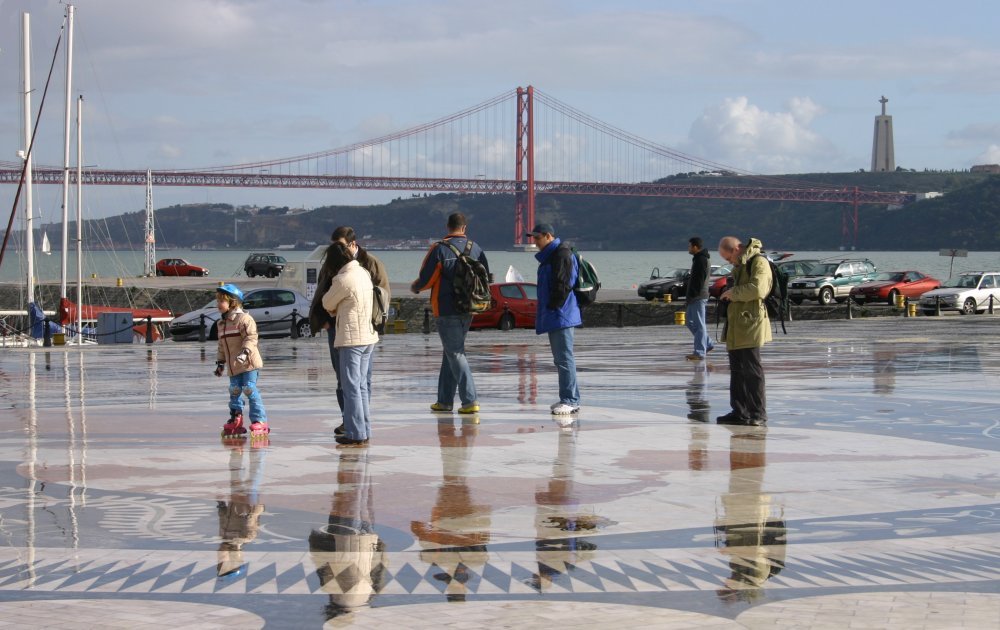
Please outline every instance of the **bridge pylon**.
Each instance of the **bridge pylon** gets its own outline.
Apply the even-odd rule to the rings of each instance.
[[[516,123],[517,127],[515,177],[516,186],[515,201],[515,232],[513,244],[515,248],[533,249],[534,242],[525,243],[526,229],[535,225],[535,191],[533,113],[534,87],[530,85],[526,88],[518,87],[516,91]]]

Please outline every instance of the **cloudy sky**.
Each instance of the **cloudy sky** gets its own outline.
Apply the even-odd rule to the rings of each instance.
[[[598,119],[652,141],[713,161],[760,173],[851,171],[870,166],[873,119],[885,94],[894,123],[897,166],[920,169],[965,169],[974,164],[1000,161],[1000,49],[995,30],[1000,21],[1000,4],[994,1],[931,1],[641,0],[353,0],[77,0],[74,93],[85,95],[85,163],[108,168],[189,168],[274,159],[338,147],[436,119],[529,83]],[[65,9],[56,0],[0,0],[0,121],[0,143],[11,161],[20,145],[20,13],[31,13],[36,108]],[[312,206],[367,201],[360,193],[338,192],[162,188],[153,192],[157,206],[204,201]],[[37,162],[58,165],[62,160],[63,70],[56,71],[36,150]],[[97,191],[87,205],[93,214],[116,214],[144,207],[143,189]],[[59,195],[52,189],[38,192],[43,206]]]

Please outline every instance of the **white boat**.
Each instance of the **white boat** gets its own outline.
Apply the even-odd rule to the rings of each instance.
[[[51,255],[51,247],[50,242],[47,236],[47,233],[43,232],[41,247],[41,252],[46,255]]]

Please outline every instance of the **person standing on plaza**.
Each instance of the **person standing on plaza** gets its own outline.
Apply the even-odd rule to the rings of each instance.
[[[229,399],[230,419],[224,425],[222,432],[223,437],[240,437],[248,431],[243,426],[243,404],[241,398],[244,394],[249,402],[250,434],[252,439],[264,439],[270,432],[266,414],[257,385],[258,373],[263,364],[257,345],[258,335],[256,323],[251,315],[243,311],[242,306],[244,298],[243,292],[234,284],[223,284],[216,289],[216,304],[220,314],[217,326],[218,346],[215,375],[220,378],[228,369],[229,377]]]
[[[456,391],[462,403],[458,413],[475,413],[479,411],[476,388],[465,350],[465,339],[472,323],[472,314],[461,310],[456,303],[454,289],[455,270],[458,259],[450,245],[462,253],[471,241],[466,235],[467,225],[466,217],[461,213],[453,213],[448,217],[447,226],[448,234],[440,241],[431,246],[422,263],[418,277],[411,285],[411,291],[415,294],[425,290],[431,290],[431,307],[436,320],[438,332],[443,348],[443,356],[439,373],[437,399],[431,406],[432,411],[450,412],[453,408]],[[488,262],[484,251],[473,242],[468,256],[479,261],[489,274]]]
[[[735,284],[723,292],[720,299],[725,305],[727,315],[724,331],[730,366],[730,402],[732,411],[716,419],[721,424],[760,426],[767,421],[766,404],[765,377],[760,358],[760,347],[772,340],[770,321],[763,301],[770,291],[773,281],[769,263],[761,253],[763,244],[757,239],[751,237],[745,245],[735,237],[727,236],[720,240],[719,255],[733,265],[732,276]]]
[[[313,297],[310,310],[310,329],[315,333],[326,329],[331,360],[337,380],[336,393],[338,405],[342,415],[344,410],[344,398],[337,352],[335,345],[336,322],[323,307],[322,302],[323,297],[329,289],[335,272],[331,273],[328,266],[324,264],[320,269],[316,291]],[[357,243],[355,231],[351,226],[338,226],[331,235],[331,243],[340,242],[347,246],[354,258],[370,274],[373,284],[380,286],[385,290],[387,297],[391,295],[389,278],[383,263]],[[368,394],[370,399],[372,375],[372,367],[374,363],[374,349],[367,376]],[[343,435],[345,430],[343,422],[333,431],[337,435]]]
[[[551,406],[551,413],[557,415],[576,414],[579,410],[580,395],[577,380],[574,347],[575,328],[582,325],[582,315],[573,288],[579,273],[579,265],[570,247],[555,236],[553,226],[541,222],[527,235],[532,238],[539,251],[535,256],[539,263],[537,274],[537,287],[536,334],[547,333],[552,354],[558,374],[559,392],[559,401]]]
[[[368,378],[372,353],[379,338],[372,323],[373,295],[373,285],[370,274],[362,268],[347,245],[338,241],[331,244],[327,250],[324,264],[333,275],[330,288],[322,298],[323,307],[336,319],[334,344],[339,365],[339,374],[343,388],[344,408],[343,412],[344,434],[335,436],[336,443],[346,446],[366,446],[371,436],[370,402]]]
[[[686,301],[686,323],[694,338],[693,352],[685,356],[688,360],[697,361],[703,360],[708,352],[713,350],[714,344],[708,332],[706,324],[706,305],[709,294],[708,279],[710,274],[709,253],[704,247],[701,237],[691,237],[689,241],[689,252],[692,256],[692,265],[686,285],[685,295]]]

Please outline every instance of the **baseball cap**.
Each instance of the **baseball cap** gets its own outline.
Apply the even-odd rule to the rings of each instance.
[[[534,226],[531,232],[527,232],[526,236],[533,237],[538,236],[542,234],[546,234],[555,235],[555,231],[551,224],[543,223],[539,223]]]

